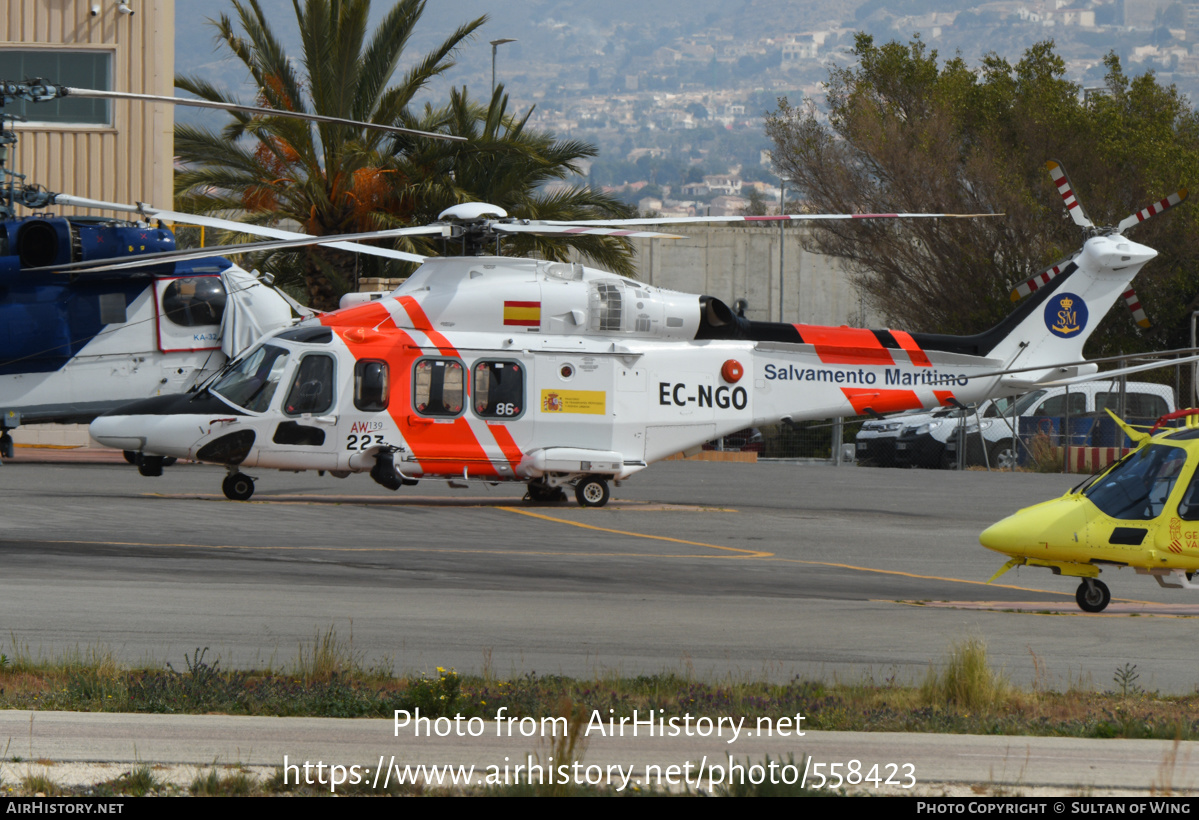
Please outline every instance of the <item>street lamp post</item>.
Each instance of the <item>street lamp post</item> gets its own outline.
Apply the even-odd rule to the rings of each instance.
[[[779,323],[784,322],[784,306],[785,262],[784,258],[785,250],[785,220],[780,220],[779,282]],[[780,177],[780,198],[779,213],[781,217],[785,212],[785,186],[788,179]]]
[[[492,95],[494,95],[496,84],[496,57],[498,46],[517,41],[516,38],[502,38],[490,41],[492,53],[492,68],[491,87]]]

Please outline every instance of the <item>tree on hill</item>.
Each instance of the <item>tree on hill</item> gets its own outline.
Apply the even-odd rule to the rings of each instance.
[[[1087,93],[1065,78],[1065,66],[1050,41],[1031,47],[1015,65],[992,54],[975,70],[956,57],[941,64],[921,40],[877,46],[869,36],[859,34],[854,51],[860,63],[830,72],[827,122],[811,104],[793,108],[784,98],[766,121],[776,167],[804,193],[813,210],[824,212],[926,212],[1001,213],[1005,216],[977,220],[826,223],[813,233],[815,249],[851,260],[862,292],[888,320],[905,329],[962,334],[983,331],[1011,311],[1010,290],[1082,246],[1084,236],[1069,218],[1044,166],[1049,158],[1062,162],[1094,224],[1107,226],[1199,179],[1199,117],[1173,86],[1162,87],[1151,74],[1129,79],[1114,54],[1107,57],[1104,93]],[[1189,314],[1199,307],[1199,211],[1190,204],[1130,229],[1129,237],[1161,252],[1137,278],[1135,286],[1155,326],[1147,332],[1135,326],[1123,304],[1088,344],[1092,355],[1182,346],[1189,341]]]

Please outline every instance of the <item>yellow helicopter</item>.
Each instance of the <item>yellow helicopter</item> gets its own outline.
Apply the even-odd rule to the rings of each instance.
[[[1016,566],[1048,567],[1054,574],[1081,578],[1075,599],[1083,612],[1103,612],[1112,597],[1107,585],[1097,578],[1103,568],[1133,568],[1137,574],[1152,575],[1162,587],[1199,590],[1199,583],[1190,582],[1199,567],[1199,409],[1188,409],[1165,415],[1147,432],[1137,430],[1108,411],[1133,442],[1135,448],[1109,468],[1091,477],[1061,497],[1025,508],[986,529],[980,536],[981,545],[1011,557],[1009,561],[989,579],[988,584]],[[1183,419],[1186,425],[1158,430],[1167,422]]]

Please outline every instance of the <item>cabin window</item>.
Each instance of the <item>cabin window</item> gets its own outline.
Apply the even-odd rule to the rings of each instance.
[[[1092,503],[1110,517],[1123,520],[1150,520],[1160,515],[1178,477],[1186,462],[1186,451],[1181,448],[1164,445],[1149,445],[1137,451],[1094,482],[1085,490],[1085,494]]]
[[[219,277],[208,276],[206,277],[192,277],[173,280],[163,291],[162,308],[164,315],[174,324],[185,327],[191,327],[219,325],[226,305],[226,293]]]
[[[311,354],[302,358],[297,368],[283,409],[287,415],[322,414],[328,412],[333,406],[334,393],[333,388],[334,366],[333,357],[322,354]]]
[[[354,404],[357,409],[368,412],[377,412],[387,409],[389,401],[389,368],[387,362],[376,360],[361,360],[355,364],[355,381]]]
[[[268,344],[263,344],[232,365],[230,369],[213,384],[211,390],[235,405],[253,412],[265,412],[269,406],[287,363],[288,350]]]
[[[508,361],[482,361],[475,364],[473,370],[472,400],[475,414],[484,418],[501,418],[508,419],[520,416],[524,411],[524,366],[518,362]]]
[[[0,77],[15,79],[31,77],[51,78],[55,84],[99,90],[112,90],[113,51],[105,49],[67,50],[61,49],[39,48],[35,49],[0,49]],[[45,124],[62,124],[107,126],[112,124],[109,100],[80,97],[68,97],[45,102],[31,103],[17,100],[6,113],[19,115],[27,120],[30,125]]]
[[[1192,479],[1184,492],[1177,509],[1178,518],[1189,521],[1199,521],[1199,469],[1197,469]]]
[[[451,417],[459,415],[463,409],[465,390],[464,369],[460,361],[441,359],[422,359],[414,366],[414,388],[413,395],[414,407],[418,413],[425,416],[444,417]]]

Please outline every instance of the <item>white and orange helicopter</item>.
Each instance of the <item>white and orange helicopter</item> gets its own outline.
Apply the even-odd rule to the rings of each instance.
[[[463,256],[429,258],[393,293],[341,308],[268,335],[203,385],[185,394],[143,400],[102,415],[91,424],[91,435],[105,446],[135,451],[147,462],[172,456],[225,465],[224,494],[235,501],[251,498],[256,480],[247,469],[320,470],[342,477],[363,471],[391,490],[424,479],[526,483],[531,502],[562,501],[569,486],[582,506],[601,506],[609,500],[609,482],[628,479],[658,460],[744,428],[782,421],[880,413],[944,405],[963,405],[1098,371],[1097,363],[1081,359],[1083,346],[1098,322],[1155,252],[1114,232],[1090,236],[1078,253],[998,326],[971,337],[749,321],[715,298],[669,291],[575,263],[485,255],[504,235],[584,233],[663,236],[646,226],[685,220],[643,219],[574,223],[515,220],[496,207],[475,202],[447,209],[427,230],[462,242]],[[739,219],[804,220],[914,216],[948,218],[947,214],[791,215]],[[1143,219],[1186,197],[1184,191],[1139,213]],[[260,244],[221,249],[225,253],[265,246]],[[700,217],[686,221],[729,221],[734,218]]]

